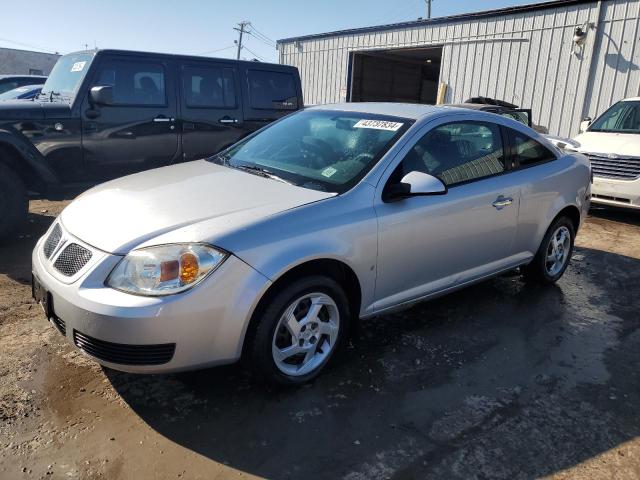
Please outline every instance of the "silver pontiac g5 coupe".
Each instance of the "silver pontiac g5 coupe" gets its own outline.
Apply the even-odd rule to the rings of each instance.
[[[578,153],[563,153],[527,126],[493,114],[453,108],[418,105],[350,103],[310,108],[285,117],[209,159],[165,167],[105,183],[86,192],[69,205],[40,240],[33,253],[33,292],[49,319],[71,344],[108,368],[142,373],[178,371],[234,362],[244,356],[262,379],[296,385],[317,376],[346,341],[350,323],[440,295],[520,266],[527,279],[550,283],[562,277],[571,256],[575,237],[589,206],[591,172],[587,158]]]

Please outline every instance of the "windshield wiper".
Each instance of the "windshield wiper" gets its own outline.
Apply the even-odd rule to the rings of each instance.
[[[209,160],[219,164],[221,165],[230,166],[229,161],[230,156],[222,153],[219,153],[209,158]]]
[[[290,185],[294,185],[293,183],[282,178],[276,175],[272,172],[267,169],[253,165],[232,165],[227,161],[226,163],[234,168],[240,169],[261,176],[282,182]]]
[[[35,99],[40,99],[40,97],[43,97],[48,98],[49,102],[53,102],[53,98],[56,97],[62,97],[60,92],[56,92],[52,90],[48,92],[46,92],[42,91],[36,95]]]

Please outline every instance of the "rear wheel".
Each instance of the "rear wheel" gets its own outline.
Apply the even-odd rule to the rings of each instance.
[[[560,279],[568,266],[574,248],[575,230],[572,221],[566,217],[560,217],[550,226],[533,261],[523,269],[523,273],[526,279],[544,283],[553,283]]]
[[[19,176],[10,168],[0,162],[0,238],[4,238],[11,234],[26,220],[28,209],[28,201],[26,189]]]
[[[345,340],[349,319],[349,308],[346,296],[341,286],[333,279],[322,276],[312,276],[297,280],[294,284],[284,287],[274,296],[259,318],[251,348],[251,366],[260,378],[272,382],[292,385],[304,383],[316,377],[324,368]]]

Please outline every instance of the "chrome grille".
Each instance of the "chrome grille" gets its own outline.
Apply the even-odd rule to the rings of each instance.
[[[85,266],[92,256],[91,251],[75,243],[71,243],[60,253],[54,263],[54,267],[61,273],[66,276],[71,276],[77,273],[81,268]]]
[[[43,251],[46,258],[48,259],[58,245],[61,239],[62,235],[62,231],[60,225],[56,224],[53,229],[46,241],[43,247]]]
[[[627,157],[611,158],[599,155],[589,154],[588,157],[591,163],[594,177],[609,178],[625,180],[634,180],[640,177],[640,158]]]

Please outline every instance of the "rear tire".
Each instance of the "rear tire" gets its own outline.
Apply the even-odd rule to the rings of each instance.
[[[17,228],[26,220],[28,211],[28,200],[26,188],[18,175],[10,168],[0,162],[0,239],[7,237],[16,231]]]
[[[522,268],[522,273],[526,280],[538,283],[547,284],[554,283],[560,279],[568,266],[573,253],[575,236],[575,229],[573,223],[568,217],[562,216],[555,221],[549,228],[546,233],[536,255],[531,263]]]
[[[349,304],[345,293],[340,284],[331,278],[319,275],[315,275],[294,280],[291,284],[282,286],[270,299],[266,307],[259,312],[254,336],[249,347],[249,364],[258,380],[286,385],[299,385],[307,382],[318,376],[336,353],[344,347],[349,330]]]

